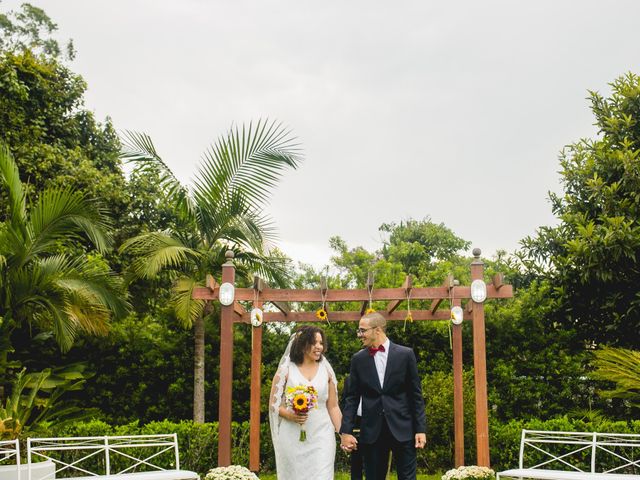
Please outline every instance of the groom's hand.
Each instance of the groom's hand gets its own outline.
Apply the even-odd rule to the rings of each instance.
[[[341,447],[344,451],[349,452],[356,450],[357,450],[357,440],[353,435],[344,433],[346,434],[340,434],[341,440]]]
[[[415,448],[419,448],[421,449],[425,447],[426,443],[426,434],[424,433],[416,433],[415,436]]]

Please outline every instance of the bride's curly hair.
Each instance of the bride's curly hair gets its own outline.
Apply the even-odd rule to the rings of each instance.
[[[292,344],[289,356],[291,361],[298,365],[302,364],[304,359],[304,353],[314,345],[316,341],[316,335],[318,332],[321,336],[323,345],[323,355],[327,350],[327,344],[325,335],[323,330],[319,327],[306,325],[299,328]],[[323,356],[322,354],[318,361],[322,360]]]

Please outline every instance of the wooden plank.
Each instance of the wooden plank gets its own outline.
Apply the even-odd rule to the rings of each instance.
[[[287,302],[322,302],[322,297],[319,289],[267,289],[259,294],[259,301],[270,302],[278,301]],[[368,301],[370,295],[366,289],[332,289],[327,292],[326,302],[363,301]],[[426,300],[444,298],[449,298],[448,289],[444,287],[413,287],[411,296],[412,300]],[[406,299],[405,289],[399,288],[379,288],[372,291],[372,301],[379,301],[401,300]],[[511,285],[504,285],[498,290],[491,283],[487,287],[487,299],[501,299],[513,297],[513,289]],[[209,300],[216,300],[218,296],[217,290],[213,293],[207,288],[200,287],[194,289],[193,298]],[[235,293],[235,299],[241,301],[255,301],[255,293],[253,289],[243,288],[236,288]],[[453,298],[470,299],[470,286],[456,286]]]
[[[218,466],[229,466],[231,462],[231,437],[232,405],[233,337],[234,305],[222,306],[221,311],[220,344],[219,404],[218,462]],[[222,268],[222,283],[228,282],[233,285],[235,280],[235,268],[233,262],[233,251],[227,253],[227,261]]]
[[[472,316],[473,336],[474,377],[475,385],[476,423],[477,466],[490,467],[488,416],[488,405],[486,359],[486,347],[485,328],[484,307],[483,303],[472,302],[473,306]],[[474,249],[474,259],[471,265],[471,280],[482,279],[484,274],[484,265],[480,257],[480,249]]]
[[[254,280],[254,290],[258,291],[257,297],[260,299],[261,305],[264,300],[260,298],[260,293],[269,287],[266,281],[255,275]],[[287,302],[273,301],[267,300],[271,303],[277,308],[284,314],[287,315],[291,310],[291,309]],[[256,297],[254,294],[254,298]]]
[[[502,273],[496,273],[492,278],[492,283],[494,287],[498,290],[504,285],[504,274]]]
[[[250,394],[250,424],[249,469],[254,472],[258,472],[260,465],[260,427],[261,387],[262,346],[263,327],[252,327],[252,344]],[[262,308],[262,302],[254,302],[252,308]]]
[[[315,311],[309,312],[292,312],[286,316],[279,312],[264,312],[263,321],[267,323],[280,322],[321,322],[315,315]],[[429,310],[411,310],[414,321],[435,321],[450,320],[450,310],[440,310],[434,313]],[[342,321],[353,322],[359,321],[361,317],[359,311],[332,311],[329,316],[329,322],[333,323]],[[404,321],[408,311],[396,311],[392,313],[385,315],[388,321]],[[250,315],[249,314],[235,320],[236,323],[250,323]],[[464,316],[464,320],[471,320],[471,315],[465,312]]]
[[[411,275],[407,275],[403,283],[402,287],[405,291],[405,300],[412,288],[412,279]],[[398,307],[403,300],[393,300],[389,302],[386,309],[388,313],[393,313]]]
[[[448,296],[450,296],[450,291],[451,289],[454,285],[454,279],[453,274],[448,274],[443,283],[443,287],[446,287],[447,289]],[[441,303],[444,299],[445,298],[441,298],[437,299],[434,299],[431,304],[430,311],[435,312],[438,308]]]
[[[233,305],[234,311],[235,314],[241,317],[245,315],[248,313],[244,307],[237,301],[234,301]]]
[[[463,357],[462,326],[453,324],[452,329],[453,370],[454,388],[454,465],[456,468],[464,464],[464,413],[463,390]],[[460,299],[453,300],[453,306],[460,306]]]

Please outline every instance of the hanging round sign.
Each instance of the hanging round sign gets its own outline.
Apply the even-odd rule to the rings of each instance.
[[[263,319],[263,313],[261,309],[257,308],[253,308],[251,311],[250,319],[252,327],[258,327],[262,325]]]

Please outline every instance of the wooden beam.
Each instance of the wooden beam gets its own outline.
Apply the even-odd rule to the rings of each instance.
[[[407,275],[403,283],[402,287],[405,291],[406,295],[405,300],[408,296],[412,289],[412,279],[411,275]],[[403,300],[393,300],[389,302],[386,309],[388,314],[393,313],[398,307]]]
[[[244,307],[237,301],[234,301],[233,305],[234,311],[234,313],[240,317],[247,314],[248,313]]]
[[[207,288],[212,292],[214,292],[219,286],[212,275],[208,274],[206,276],[206,284],[205,282],[206,288]]]
[[[254,472],[259,471],[260,459],[260,428],[261,384],[262,348],[263,326],[251,327],[252,335],[252,348],[250,382],[251,386],[250,393],[250,422],[249,469]],[[262,308],[262,302],[254,302],[252,308]]]
[[[443,283],[443,287],[447,288],[447,293],[449,294],[451,289],[454,285],[454,278],[453,274],[448,274]],[[431,309],[432,313],[436,311],[438,308],[440,304],[444,299],[445,298],[437,298],[439,299],[434,299],[431,304],[430,311]]]
[[[232,407],[233,337],[234,305],[221,307],[220,346],[219,362],[220,367],[219,380],[219,408],[218,453],[218,466],[229,466],[231,461]],[[222,267],[222,283],[227,282],[233,285],[235,281],[235,268],[233,262],[234,255],[232,250],[225,253],[227,261]]]
[[[263,321],[267,323],[280,322],[321,322],[316,316],[314,311],[308,312],[292,312],[285,316],[279,312],[264,312],[263,317]],[[415,321],[435,321],[450,320],[450,310],[440,310],[434,313],[429,310],[411,310],[412,316]],[[333,323],[342,321],[353,322],[359,321],[361,317],[359,311],[333,311],[330,315],[329,322]],[[385,315],[388,321],[404,321],[408,312],[395,310],[393,313]],[[235,323],[250,323],[250,313],[240,318],[236,317]],[[464,320],[471,320],[471,315],[465,312],[464,315]]]
[[[454,390],[454,465],[456,468],[464,464],[464,413],[463,390],[463,359],[462,324],[458,325],[452,324],[452,331],[453,368]],[[461,302],[458,298],[453,301],[453,306],[460,306]]]
[[[268,283],[256,275],[254,278],[254,290],[258,290],[258,297],[262,303],[262,301],[266,301],[259,297],[263,291],[269,288]],[[286,316],[291,310],[290,306],[285,302],[278,301],[266,300],[273,304],[277,308]]]
[[[502,273],[496,273],[492,278],[492,283],[496,290],[499,290],[504,284],[504,274]]]
[[[474,302],[470,299],[466,302],[465,310],[467,313],[471,313],[473,310],[473,304]]]
[[[486,357],[485,321],[483,303],[477,303],[472,301],[473,305],[472,317],[473,333],[473,347],[474,369],[476,416],[476,426],[477,466],[490,467],[488,412]],[[483,279],[484,265],[480,257],[480,249],[473,249],[474,259],[470,266],[472,280]]]
[[[260,294],[259,300],[272,303],[276,301],[285,302],[322,302],[320,289],[273,289],[265,288]],[[326,302],[369,301],[369,294],[366,289],[329,289],[327,293]],[[449,298],[448,287],[413,287],[411,296],[412,300],[427,300]],[[404,288],[378,288],[372,291],[371,296],[373,301],[403,300],[407,298]],[[511,285],[504,285],[498,290],[491,284],[487,284],[487,299],[500,299],[513,297],[513,289]],[[235,299],[241,301],[255,301],[255,291],[251,288],[236,288],[235,293]],[[208,288],[194,288],[193,298],[209,300],[216,300],[218,296],[218,291],[212,293]],[[470,299],[470,286],[456,286],[453,298]]]

